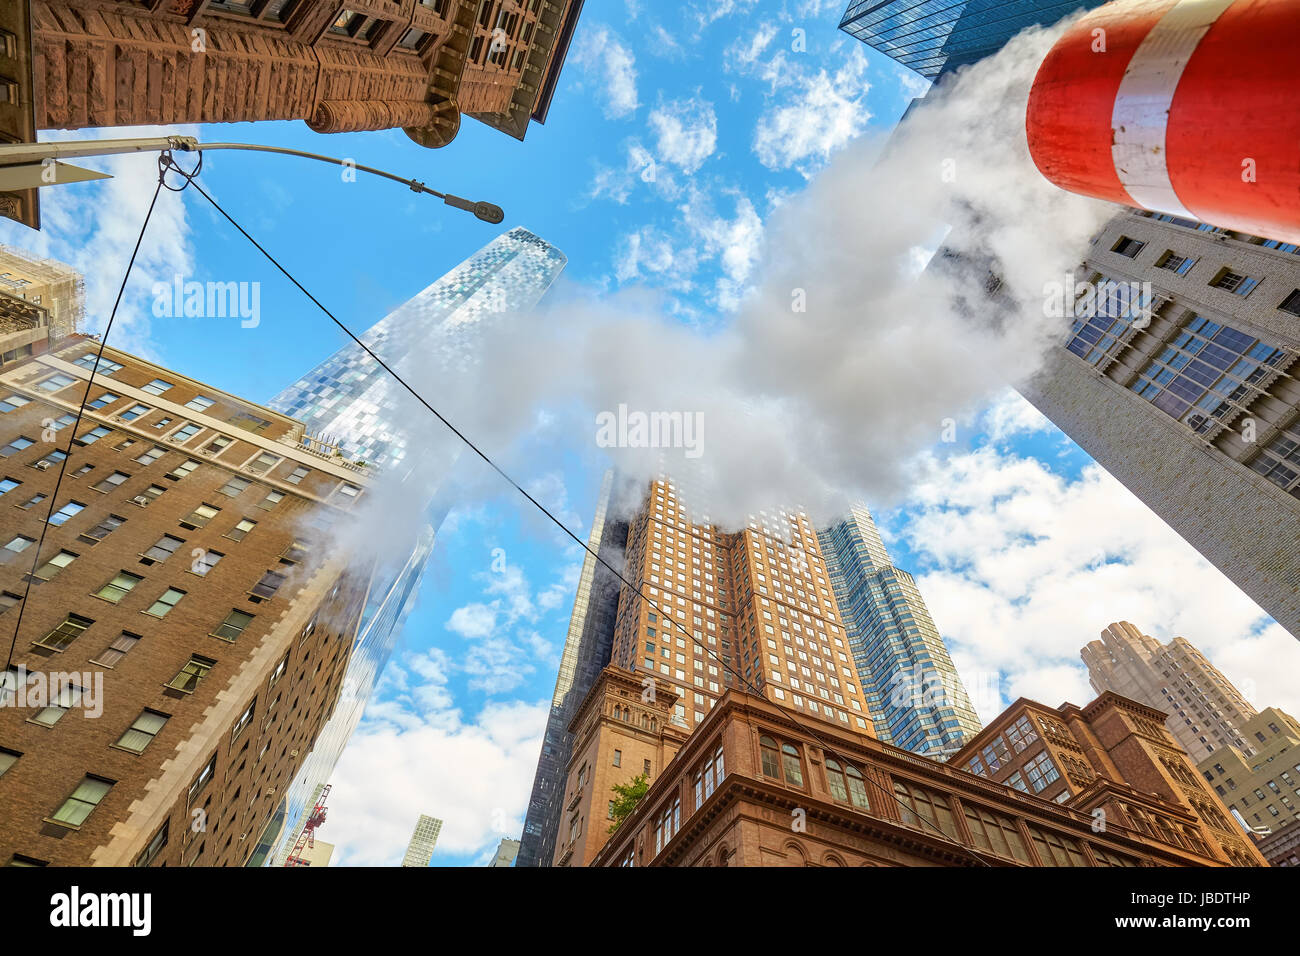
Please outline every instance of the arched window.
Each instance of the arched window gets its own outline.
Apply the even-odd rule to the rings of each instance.
[[[782,763],[786,782],[796,786],[803,786],[803,779],[798,749],[790,744],[783,744],[782,749]]]
[[[851,804],[862,809],[869,809],[869,805],[863,775],[849,763],[842,764],[837,760],[828,757],[825,763],[829,787],[834,799]]]
[[[761,736],[760,742],[762,770],[765,776],[781,779],[779,753],[775,742],[771,737]]]

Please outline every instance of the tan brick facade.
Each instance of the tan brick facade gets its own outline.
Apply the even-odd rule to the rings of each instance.
[[[55,504],[69,517],[49,527],[17,638],[13,663],[31,674],[25,684],[12,677],[0,715],[0,862],[62,865],[241,865],[246,861],[338,698],[370,572],[329,554],[329,529],[366,490],[365,471],[304,449],[301,423],[125,353],[108,348],[94,382]],[[77,336],[0,374],[0,397],[16,407],[0,415],[0,478],[9,479],[0,500],[0,626],[12,638],[36,543],[16,551],[6,542],[39,539],[49,501],[24,507],[36,494],[52,495],[60,464],[36,467],[68,443],[62,416],[76,416],[97,341]],[[60,714],[47,710],[34,690],[50,673],[81,674],[78,686],[103,689],[94,708],[85,696]],[[91,778],[102,797],[79,822],[66,803]],[[199,657],[211,668],[194,684],[179,677]],[[55,555],[70,555],[59,569],[43,570]]]

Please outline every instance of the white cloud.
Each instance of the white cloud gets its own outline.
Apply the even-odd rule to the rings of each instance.
[[[750,200],[742,194],[736,197],[735,216],[730,219],[713,214],[702,195],[695,191],[682,209],[685,223],[706,257],[718,259],[722,275],[716,285],[716,303],[723,309],[735,309],[743,295],[745,284],[758,260],[763,237],[763,223]]]
[[[496,630],[498,609],[496,605],[491,605],[476,602],[456,609],[445,624],[446,628],[468,639],[477,639],[487,637]]]
[[[618,34],[605,25],[599,25],[582,32],[573,54],[573,61],[590,75],[604,102],[604,113],[611,118],[620,118],[635,112],[639,105],[635,59],[632,53],[622,42]]]
[[[717,144],[717,120],[712,104],[696,97],[671,101],[659,105],[649,115],[649,125],[656,135],[657,159],[677,165],[687,174],[695,173],[714,152]]]
[[[1292,676],[1300,669],[1300,644],[1264,615],[1262,611],[1126,489],[1095,464],[1072,481],[1053,473],[1041,462],[985,448],[942,460],[928,458],[907,505],[904,534],[911,548],[933,567],[918,577],[918,585],[964,679],[977,686],[988,674],[1001,673],[1003,700],[975,701],[984,720],[1021,694],[1055,707],[1066,699],[1080,705],[1093,698],[1078,651],[1109,623],[1126,620],[1163,641],[1180,634],[1197,646],[1260,706],[1275,705],[1294,712],[1300,701]]]
[[[519,837],[550,704],[541,701],[488,705],[469,723],[455,710],[397,706],[371,707],[333,774],[329,819],[319,832],[320,838],[336,845],[335,865],[396,866],[400,861],[420,813],[426,813],[444,821],[433,858],[443,854],[470,855],[491,850],[504,836]]]
[[[866,79],[868,63],[865,53],[855,46],[841,68],[831,73],[824,68],[813,72],[802,65],[802,57],[792,57],[781,51],[766,64],[763,73],[773,87],[772,104],[758,121],[752,149],[763,165],[774,170],[795,168],[808,178],[827,162],[831,156],[867,129],[871,118],[865,98],[871,86]]]
[[[112,179],[40,189],[43,229],[39,233],[7,220],[0,221],[0,239],[22,253],[62,261],[85,275],[85,331],[101,332],[108,320],[157,183],[156,153],[77,159],[76,164],[112,174]],[[189,278],[195,273],[191,226],[182,194],[163,190],[159,196],[111,332],[111,345],[151,357],[152,287],[157,282],[170,284],[178,274]],[[128,127],[108,130],[42,131],[47,140],[148,137],[168,134],[197,135],[195,128]],[[180,156],[179,163],[189,166],[188,157]],[[222,276],[222,280],[244,277]]]
[[[1013,390],[1007,389],[984,414],[982,423],[991,441],[999,441],[1015,435],[1036,433],[1056,430],[1050,421],[1031,404]]]

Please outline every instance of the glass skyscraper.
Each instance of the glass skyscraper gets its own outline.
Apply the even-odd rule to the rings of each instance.
[[[604,667],[610,663],[620,585],[617,576],[601,565],[591,553],[585,554],[534,781],[515,866],[524,867],[550,867],[560,824],[566,775],[573,739],[568,727]],[[609,513],[614,477],[612,469],[605,474],[587,546],[615,568],[623,567],[628,523],[613,519]]]
[[[869,510],[855,505],[845,519],[818,533],[818,540],[852,651],[856,668],[879,739],[923,755],[944,759],[981,731],[981,725],[947,649],[910,574],[893,565]]]
[[[568,262],[559,249],[525,229],[516,227],[501,235],[370,328],[360,339],[402,377],[427,369],[435,362],[475,362],[482,319],[494,314],[533,310]],[[419,481],[429,483],[423,527],[415,527],[409,546],[399,549],[404,558],[377,570],[336,707],[286,794],[283,814],[275,814],[279,832],[263,834],[259,843],[280,847],[272,858],[280,863],[321,786],[328,781],[369,700],[412,607],[440,524],[449,506],[441,485],[458,460],[458,446],[440,455],[423,444]],[[266,404],[306,423],[305,445],[405,477],[414,471],[405,423],[429,417],[431,430],[443,427],[355,343],[350,342]]]
[[[839,28],[932,81],[998,51],[1013,37],[1031,25],[1051,25],[1079,9],[1091,10],[1105,0],[968,0],[962,3],[945,0],[856,0],[847,7]]]

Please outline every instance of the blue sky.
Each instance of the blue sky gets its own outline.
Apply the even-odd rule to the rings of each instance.
[[[449,147],[425,151],[399,131],[319,137],[300,123],[233,124],[193,130],[204,140],[267,143],[352,158],[506,210],[504,227],[491,227],[391,183],[362,175],[346,183],[336,168],[283,157],[217,151],[206,158],[201,182],[353,330],[363,330],[512,224],[526,226],[560,247],[570,259],[558,295],[647,287],[670,317],[704,335],[725,324],[754,275],[765,226],[775,206],[804,190],[831,158],[855,143],[886,135],[923,85],[916,76],[836,30],[843,0],[717,0],[671,4],[589,0],[545,127],[534,125],[522,144],[467,118]],[[962,417],[956,442],[938,444],[917,462],[909,494],[878,515],[897,564],[914,572],[968,684],[993,674],[995,696],[979,709],[986,719],[1021,693],[1055,704],[1089,695],[1077,648],[1112,620],[1129,619],[1163,639],[1183,632],[1263,705],[1297,706],[1296,693],[1271,675],[1281,657],[1300,663],[1297,644],[1069,441],[1012,394],[993,394],[978,415]],[[337,774],[324,839],[339,844],[335,863],[392,865],[421,812],[445,820],[433,865],[483,864],[502,836],[519,836],[581,555],[503,490],[449,516],[404,641]],[[195,194],[163,197],[113,341],[232,392],[264,402],[342,344],[341,335]],[[103,322],[152,187],[152,160],[132,156],[112,161],[113,183],[70,186],[46,201],[47,227],[39,237],[3,226],[0,240],[71,262],[86,271],[91,325]],[[164,319],[150,315],[150,288],[178,273],[188,279],[261,282],[261,322],[245,330],[236,319]],[[603,468],[591,447],[527,458],[518,477],[584,538]]]

